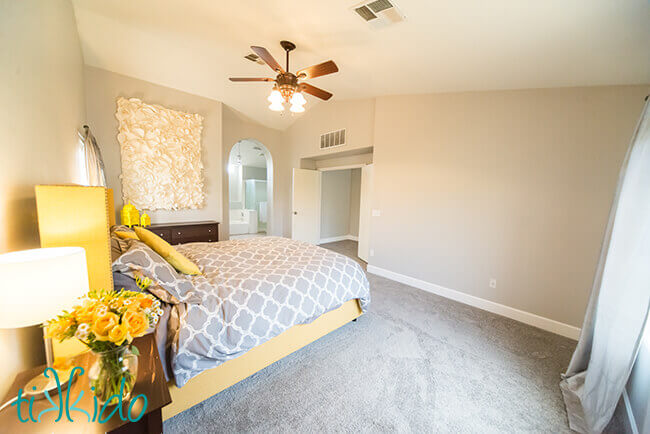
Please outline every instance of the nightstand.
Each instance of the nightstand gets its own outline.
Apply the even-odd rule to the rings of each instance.
[[[65,409],[61,421],[55,422],[60,411],[51,411],[43,414],[40,422],[21,422],[18,418],[16,406],[6,408],[0,414],[0,431],[4,432],[39,433],[43,432],[54,433],[162,433],[162,419],[161,408],[172,402],[153,334],[149,334],[137,339],[132,343],[139,349],[137,381],[131,396],[132,401],[137,395],[144,394],[147,398],[147,407],[144,415],[136,422],[123,421],[116,413],[108,421],[102,424],[95,422],[88,422],[88,417],[80,411],[71,411],[72,423],[67,419]],[[70,390],[70,408],[83,390],[83,395],[75,407],[87,411],[92,417],[94,413],[93,398],[88,379],[88,368],[91,361],[90,354],[86,353],[75,358],[74,366],[84,367],[85,373],[75,381]],[[31,378],[44,370],[46,366],[40,366],[18,374],[2,402],[6,402],[17,395],[19,389]],[[40,412],[54,406],[46,399],[34,401],[32,414],[36,420]],[[132,408],[133,419],[140,414],[144,399],[138,398]],[[28,406],[25,402],[21,407],[22,420],[29,418]],[[131,401],[126,401],[122,406],[125,415]],[[110,413],[115,406],[107,407],[105,415]],[[58,395],[51,397],[58,404]],[[65,402],[66,388],[63,392]]]

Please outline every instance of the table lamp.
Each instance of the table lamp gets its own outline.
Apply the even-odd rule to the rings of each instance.
[[[37,325],[54,318],[65,309],[70,309],[79,302],[78,298],[86,294],[89,288],[85,251],[82,247],[55,247],[12,252],[0,255],[0,328],[16,328]],[[27,395],[42,395],[44,391],[56,390],[56,384],[52,378],[46,378],[41,374],[28,382],[24,389]],[[54,359],[51,339],[44,338],[47,366],[52,367]],[[61,378],[62,382],[68,378]]]

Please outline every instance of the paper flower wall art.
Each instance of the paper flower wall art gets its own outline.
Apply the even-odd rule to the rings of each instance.
[[[124,203],[131,203],[137,208],[143,210],[173,210],[202,208],[205,203],[203,172],[203,165],[201,159],[201,137],[203,117],[201,115],[172,110],[158,105],[147,104],[136,98],[129,99],[120,97],[117,101],[117,110],[116,115],[119,125],[118,141],[120,145],[122,170],[120,177],[122,182],[122,194]]]

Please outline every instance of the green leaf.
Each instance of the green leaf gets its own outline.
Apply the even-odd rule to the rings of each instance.
[[[138,349],[135,345],[132,345],[131,347],[131,351],[134,355],[139,356],[140,354],[140,353]]]

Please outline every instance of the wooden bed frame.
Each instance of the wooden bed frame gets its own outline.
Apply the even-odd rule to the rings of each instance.
[[[41,247],[80,246],[86,249],[90,287],[94,289],[104,289],[113,288],[111,265],[109,228],[116,223],[112,190],[102,187],[86,187],[71,185],[40,185],[35,187]],[[203,372],[191,380],[182,388],[176,387],[172,380],[168,383],[173,403],[162,409],[163,419],[167,419],[220,392],[334,330],[359,317],[362,313],[357,299],[346,302],[340,307],[322,315],[311,323],[295,326],[235,359],[230,360],[216,367]],[[54,344],[55,356],[67,356],[77,354],[86,349],[81,343],[73,341]]]

